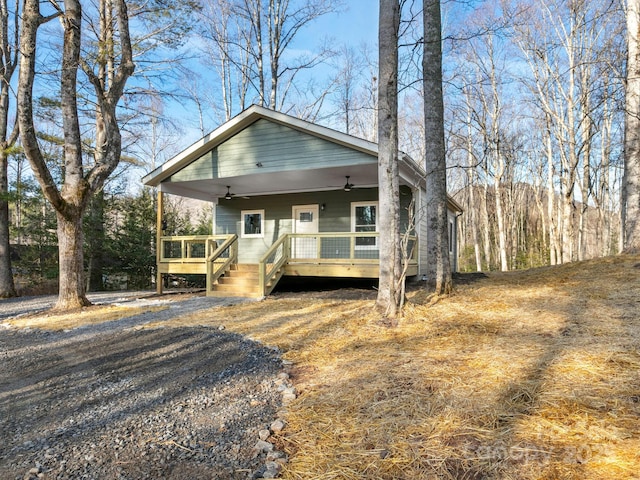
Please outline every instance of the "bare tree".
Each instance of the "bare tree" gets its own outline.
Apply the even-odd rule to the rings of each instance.
[[[364,63],[358,52],[352,47],[347,45],[343,45],[340,50],[339,58],[341,62],[338,66],[338,71],[334,82],[337,98],[335,102],[337,106],[337,115],[341,117],[344,123],[344,131],[348,134],[353,134],[353,117],[363,106],[359,104],[358,94]]]
[[[379,47],[378,127],[378,163],[379,209],[378,215],[379,227],[379,286],[376,307],[387,316],[393,318],[398,314],[403,297],[399,282],[401,275],[401,247],[399,227],[400,209],[398,159],[398,36],[400,21],[400,5],[398,0],[380,0],[379,33],[378,37]]]
[[[425,133],[426,206],[427,236],[426,240],[427,260],[427,285],[436,295],[449,294],[452,289],[451,269],[449,255],[445,144],[444,131],[444,108],[442,78],[442,36],[440,0],[423,0],[423,18],[424,38],[423,61],[423,78]]]
[[[593,193],[594,170],[599,170],[594,153],[596,135],[600,134],[600,142],[607,142],[596,127],[595,120],[601,114],[604,85],[607,75],[614,79],[608,52],[616,48],[617,24],[613,2],[566,2],[554,0],[541,0],[525,8],[521,8],[522,16],[519,21],[514,21],[516,36],[514,37],[531,69],[531,80],[523,80],[537,99],[536,105],[544,116],[548,134],[549,168],[549,202],[553,202],[557,191],[560,195],[556,207],[561,212],[557,223],[550,222],[550,235],[558,234],[558,249],[553,248],[555,238],[551,238],[551,249],[560,263],[585,258],[587,254],[586,216]],[[549,217],[556,218],[556,211],[550,207]]]
[[[626,13],[628,53],[627,62],[625,117],[624,162],[624,171],[622,195],[622,221],[623,251],[628,252],[635,252],[640,251],[640,0],[627,0],[627,9]]]
[[[318,18],[337,9],[340,5],[340,0],[310,0],[303,2],[292,2],[288,0],[207,0],[201,18],[201,36],[211,44],[208,55],[218,71],[225,110],[225,117],[229,117],[239,109],[244,109],[248,103],[255,103],[277,110],[285,110],[293,105],[292,98],[297,86],[296,79],[303,72],[312,69],[330,57],[334,53],[327,45],[321,45],[314,54],[293,55],[294,42],[309,24]],[[298,108],[299,111],[316,112],[317,108]],[[315,97],[311,103],[317,102]]]
[[[25,0],[22,20],[21,57],[18,87],[18,117],[25,153],[46,198],[56,211],[60,275],[57,309],[67,309],[79,307],[89,304],[85,294],[83,263],[83,238],[82,217],[92,196],[99,190],[120,161],[122,141],[116,110],[123,95],[126,82],[134,70],[127,6],[124,0],[101,0],[99,9],[100,17],[98,36],[99,54],[91,58],[83,58],[83,4],[78,0],[65,0],[64,7],[55,3],[56,11],[51,17],[43,17],[38,0]],[[33,91],[36,78],[37,36],[39,28],[52,17],[60,17],[64,36],[60,75],[60,100],[62,109],[64,140],[64,180],[59,188],[48,167],[39,145],[33,112]],[[87,167],[83,161],[83,142],[80,132],[80,115],[78,103],[78,77],[80,68],[93,87],[96,105],[95,144],[93,151],[93,164]]]
[[[11,128],[9,124],[11,95],[11,84],[18,62],[18,41],[19,35],[18,24],[19,4],[17,0],[13,13],[9,11],[7,0],[0,0],[0,297],[4,298],[17,296],[12,273],[10,250],[9,219],[8,194],[9,192],[8,173],[9,153],[17,138],[18,131],[17,126]]]

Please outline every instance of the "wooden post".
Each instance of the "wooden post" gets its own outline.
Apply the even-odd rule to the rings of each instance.
[[[163,287],[162,283],[163,279],[163,275],[160,271],[160,266],[162,255],[162,243],[161,238],[163,234],[162,225],[164,214],[164,209],[163,194],[159,188],[157,195],[157,203],[156,238],[157,236],[156,245],[156,267],[157,271],[156,278],[156,291],[160,296],[163,292]]]

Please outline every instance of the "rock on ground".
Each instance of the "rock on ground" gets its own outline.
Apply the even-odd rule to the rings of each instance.
[[[253,471],[264,467],[266,454],[256,455],[254,449],[260,430],[268,429],[281,405],[282,394],[276,385],[283,366],[276,352],[237,335],[207,327],[141,329],[127,328],[90,331],[81,329],[57,333],[12,328],[0,331],[0,479],[44,478],[49,479],[250,479]]]

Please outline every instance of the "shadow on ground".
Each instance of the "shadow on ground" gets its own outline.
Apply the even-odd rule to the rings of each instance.
[[[0,478],[21,478],[32,468],[40,469],[50,478],[240,478],[247,478],[259,465],[251,450],[257,439],[257,433],[274,419],[280,400],[274,384],[281,365],[276,353],[238,335],[203,327],[183,328],[130,329],[94,335],[88,339],[86,334],[7,330],[0,337],[0,350],[3,366],[0,373]]]

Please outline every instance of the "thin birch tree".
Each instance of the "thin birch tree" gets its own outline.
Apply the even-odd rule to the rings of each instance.
[[[12,90],[11,86],[18,62],[19,20],[19,4],[17,0],[12,13],[9,9],[7,0],[0,0],[0,297],[4,298],[17,296],[12,272],[10,251],[9,216],[8,193],[9,195],[8,166],[11,147],[15,144],[18,134],[17,125],[10,126],[10,107],[12,96]]]
[[[631,253],[640,251],[640,0],[627,0],[627,9],[626,14],[628,53],[627,64],[625,114],[624,163],[624,173],[622,189],[622,210],[621,214],[622,222],[623,251]]]

